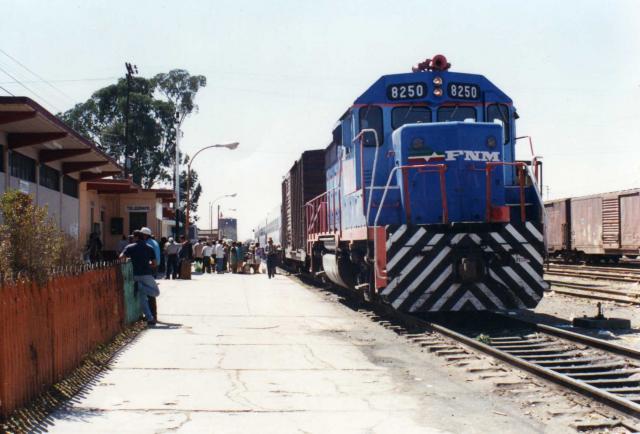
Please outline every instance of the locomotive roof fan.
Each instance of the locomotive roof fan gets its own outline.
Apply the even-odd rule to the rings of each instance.
[[[412,67],[412,72],[437,71],[445,71],[449,69],[451,65],[447,60],[445,56],[441,54],[437,54],[431,59],[427,59]]]

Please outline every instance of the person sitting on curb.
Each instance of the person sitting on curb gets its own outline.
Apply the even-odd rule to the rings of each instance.
[[[149,326],[153,326],[157,323],[151,311],[148,296],[155,297],[159,296],[160,291],[154,278],[154,270],[157,265],[153,248],[146,244],[141,231],[137,230],[133,233],[134,239],[134,243],[127,246],[121,254],[121,258],[127,257],[131,260],[133,267],[133,276],[134,280],[138,285],[138,299],[145,317]]]

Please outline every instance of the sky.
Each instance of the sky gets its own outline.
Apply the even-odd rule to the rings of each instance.
[[[199,226],[209,228],[209,203],[222,195],[237,193],[236,197],[219,201],[224,217],[238,217],[239,234],[244,237],[280,203],[282,178],[302,151],[326,147],[337,118],[381,75],[410,71],[411,66],[438,53],[446,54],[454,71],[483,74],[512,98],[519,114],[516,134],[533,136],[535,153],[544,159],[545,199],[640,187],[640,32],[640,1],[463,1],[407,0],[397,3],[386,0],[193,1],[142,1],[0,0],[3,17],[0,48],[47,81],[45,83],[0,52],[0,86],[13,94],[30,96],[53,112],[64,111],[125,74],[125,61],[137,65],[140,75],[147,77],[178,68],[206,76],[208,83],[197,95],[198,112],[185,121],[181,148],[189,154],[211,143],[241,142],[238,150],[214,149],[202,152],[191,166],[198,171],[204,189],[199,204]],[[528,144],[519,141],[518,157],[529,158]]]

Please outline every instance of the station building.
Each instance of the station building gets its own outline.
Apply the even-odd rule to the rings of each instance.
[[[0,193],[10,189],[16,189],[31,195],[39,206],[47,206],[50,215],[59,225],[62,230],[75,237],[79,237],[80,225],[80,203],[79,196],[81,184],[88,181],[121,174],[122,169],[113,159],[98,149],[96,145],[69,127],[54,115],[28,97],[0,97],[0,173]]]
[[[123,237],[144,226],[150,228],[158,240],[163,236],[170,237],[173,230],[175,215],[172,207],[175,197],[175,191],[167,189],[144,189],[129,179],[101,179],[83,183],[80,192],[80,242],[85,243],[91,231],[97,233],[103,242],[104,250],[115,253],[119,242]]]
[[[0,100],[0,194],[10,189],[16,189],[31,195],[39,206],[46,206],[50,216],[64,232],[78,239],[80,245],[84,245],[91,232],[97,232],[103,241],[105,250],[114,250],[122,236],[142,226],[149,226],[158,237],[170,233],[173,227],[173,210],[171,206],[175,197],[173,191],[160,189],[144,189],[127,179],[112,179],[122,175],[122,167],[113,159],[99,149],[95,144],[72,129],[54,115],[28,97],[16,96],[2,96]]]

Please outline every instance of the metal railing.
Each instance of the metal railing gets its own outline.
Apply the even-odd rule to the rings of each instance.
[[[487,162],[485,166],[486,182],[486,220],[487,222],[491,221],[491,212],[492,208],[491,193],[491,173],[494,168],[500,166],[513,166],[520,169],[518,172],[518,176],[520,191],[520,207],[521,221],[525,223],[526,219],[525,182],[525,175],[527,172],[527,164],[523,162]]]
[[[378,222],[393,176],[397,170],[401,170],[403,173],[407,170],[416,169],[421,173],[439,173],[440,188],[442,204],[442,223],[448,223],[448,207],[446,191],[446,184],[445,173],[448,165],[440,163],[428,164],[430,163],[412,165],[396,166],[390,171],[376,215],[373,226],[374,232],[374,271],[376,280],[386,280],[386,270],[383,275],[378,268],[378,242]],[[407,204],[405,202],[405,214]],[[382,242],[386,242],[386,237]]]
[[[319,195],[312,199],[304,205],[307,225],[307,235],[311,235],[335,233],[340,230],[341,209],[340,188],[333,188]],[[329,210],[329,202],[332,206]]]

